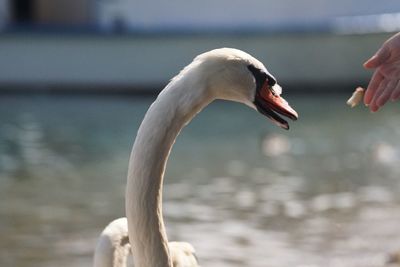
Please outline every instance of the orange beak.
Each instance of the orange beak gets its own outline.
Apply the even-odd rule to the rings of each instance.
[[[254,104],[255,104],[258,111],[272,120],[276,124],[281,127],[288,130],[289,126],[288,122],[279,116],[278,114],[285,116],[293,120],[297,120],[298,116],[297,112],[292,108],[290,106],[286,100],[279,95],[274,93],[266,81],[261,90],[257,91],[255,98]]]

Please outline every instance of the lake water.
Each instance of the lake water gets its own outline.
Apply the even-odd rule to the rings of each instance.
[[[386,253],[400,248],[400,129],[398,105],[391,104],[380,112],[372,115],[364,106],[351,109],[345,105],[346,95],[327,95],[318,97],[296,96],[287,98],[300,115],[299,121],[291,123],[291,131],[285,131],[271,124],[267,119],[246,107],[239,104],[217,101],[203,111],[179,136],[168,163],[165,181],[164,210],[169,239],[189,241],[196,249],[201,265],[218,267],[233,266],[366,267],[383,266]],[[0,266],[55,266],[59,267],[91,266],[93,250],[97,237],[107,223],[124,215],[124,192],[128,160],[136,131],[153,97],[8,95],[0,98]]]

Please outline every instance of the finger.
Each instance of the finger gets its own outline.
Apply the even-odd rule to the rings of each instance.
[[[378,106],[381,107],[389,100],[391,95],[396,87],[398,83],[398,80],[396,79],[391,79],[393,80],[389,80],[389,81],[381,94],[378,98],[376,103],[377,103]]]
[[[369,106],[371,111],[374,112],[378,111],[380,106],[378,105],[377,101],[384,91],[389,81],[386,79],[385,79],[381,81],[378,88],[377,88],[372,100]]]
[[[380,73],[379,71],[375,71],[371,79],[365,94],[364,99],[364,104],[368,106],[371,102],[379,85],[383,79],[383,77]]]
[[[384,63],[389,59],[391,54],[389,48],[385,45],[383,45],[376,53],[375,55],[374,55],[364,63],[364,67],[369,69],[370,68],[376,68]]]
[[[399,81],[396,87],[392,93],[390,97],[390,98],[392,101],[396,101],[400,99],[400,81]]]

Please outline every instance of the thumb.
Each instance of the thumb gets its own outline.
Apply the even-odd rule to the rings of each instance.
[[[363,64],[365,68],[369,69],[372,68],[376,68],[383,64],[384,63],[390,58],[390,54],[391,54],[387,46],[384,46],[378,50],[375,55],[374,55]]]

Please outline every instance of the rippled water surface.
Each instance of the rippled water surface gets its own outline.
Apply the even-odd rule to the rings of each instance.
[[[328,96],[320,97],[293,97],[288,99],[300,114],[300,120],[291,124],[291,131],[281,130],[252,110],[239,104],[220,102],[214,103],[200,114],[180,135],[169,160],[165,179],[164,210],[169,238],[191,242],[195,247],[202,266],[249,266],[356,267],[383,266],[386,253],[400,248],[400,109],[393,103],[378,114],[372,114],[363,107],[351,109],[343,104],[347,96]],[[0,266],[91,266],[91,259],[97,236],[108,222],[124,215],[124,190],[129,155],[137,128],[152,98],[101,96],[0,96]]]

